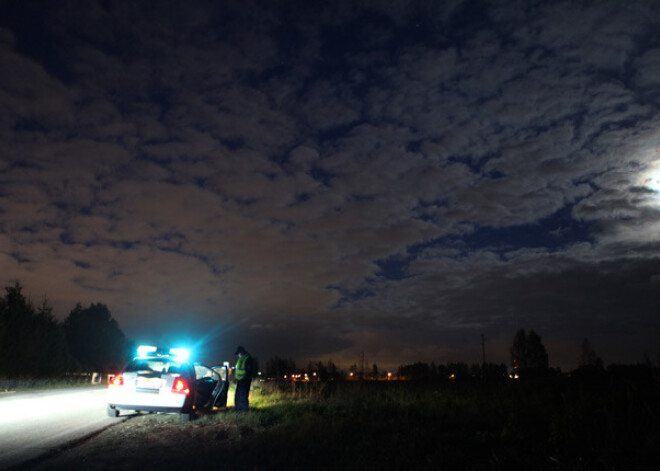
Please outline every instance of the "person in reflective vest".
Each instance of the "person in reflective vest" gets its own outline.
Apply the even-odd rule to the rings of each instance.
[[[242,346],[238,346],[235,353],[235,355],[239,357],[235,366],[234,375],[236,382],[235,397],[234,399],[236,411],[247,411],[249,407],[249,394],[251,382],[253,374],[253,360],[250,354]]]

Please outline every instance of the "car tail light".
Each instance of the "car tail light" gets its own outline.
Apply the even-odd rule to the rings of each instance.
[[[118,375],[110,378],[109,383],[110,386],[123,386],[124,384],[124,379],[122,375]]]
[[[176,378],[173,384],[172,388],[172,392],[177,393],[179,393],[187,395],[190,393],[190,389],[187,383],[187,382],[180,378]]]

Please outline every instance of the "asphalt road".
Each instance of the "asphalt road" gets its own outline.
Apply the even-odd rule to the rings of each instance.
[[[106,414],[106,387],[86,387],[79,388],[6,393],[0,393],[0,469],[6,469],[48,454],[75,441],[125,419],[119,418],[109,418]]]

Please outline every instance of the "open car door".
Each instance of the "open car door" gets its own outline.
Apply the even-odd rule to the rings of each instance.
[[[227,365],[213,366],[212,369],[213,371],[218,374],[219,380],[217,384],[215,389],[212,394],[213,398],[212,406],[220,408],[225,408],[227,405],[227,399],[229,386],[228,375],[229,371]]]
[[[194,403],[197,408],[207,409],[212,407],[214,402],[215,397],[214,394],[220,382],[220,375],[212,369],[200,364],[196,363],[194,364],[195,374],[195,394]]]

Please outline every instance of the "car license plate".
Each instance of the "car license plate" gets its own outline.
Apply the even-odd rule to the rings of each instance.
[[[143,378],[141,377],[137,379],[136,388],[141,389],[157,390],[161,388],[163,381],[161,378]]]

